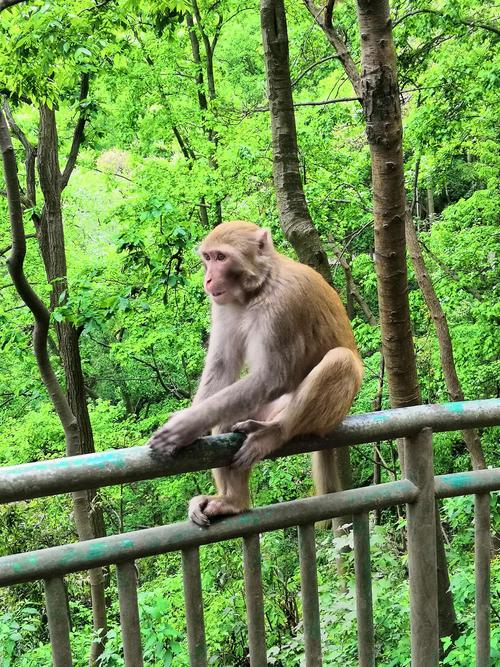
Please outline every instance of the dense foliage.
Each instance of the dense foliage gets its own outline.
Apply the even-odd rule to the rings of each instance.
[[[202,366],[209,321],[208,305],[202,289],[201,270],[194,248],[221,212],[224,219],[248,219],[269,226],[281,251],[293,254],[279,227],[272,181],[272,155],[257,5],[239,0],[199,1],[195,32],[202,55],[196,62],[185,15],[192,3],[138,0],[39,0],[18,5],[0,14],[0,88],[20,129],[31,144],[37,144],[39,104],[56,108],[61,161],[69,154],[75,122],[82,109],[88,118],[77,164],[62,198],[69,283],[67,293],[53,311],[53,319],[77,325],[96,449],[102,450],[142,444],[171,411],[188,404]],[[396,0],[392,5],[404,114],[407,186],[426,262],[450,326],[458,374],[467,399],[499,396],[500,359],[498,341],[499,305],[498,76],[498,29],[493,27],[494,2],[471,0]],[[331,256],[335,284],[346,301],[345,274],[335,255],[339,247],[369,308],[377,319],[369,161],[361,108],[328,42],[302,3],[287,2],[294,97],[303,179],[311,213]],[[3,260],[0,267],[0,465],[9,465],[64,455],[64,435],[40,378],[31,347],[33,317],[18,299]],[[405,579],[404,518],[388,510],[373,533],[373,562],[378,664],[409,665],[408,594]],[[203,581],[211,665],[248,665],[240,545],[218,544],[202,550]],[[296,531],[287,530],[262,537],[269,665],[298,666],[303,652]],[[140,562],[140,601],[146,665],[187,665],[182,588],[178,554]],[[209,474],[202,473],[102,490],[98,497],[110,533],[183,520],[188,497],[210,488]],[[357,664],[352,556],[347,554],[343,578],[336,577],[335,560],[344,542],[326,532],[317,534],[326,665]],[[473,653],[473,547],[471,499],[459,498],[442,503],[453,590],[461,632],[442,664],[469,667]],[[50,661],[41,587],[37,583],[0,591],[0,664],[4,667],[45,667]],[[0,556],[75,540],[69,498],[56,497],[0,507]],[[424,402],[447,401],[434,327],[410,268],[410,305]],[[253,501],[260,505],[311,494],[309,464],[304,456],[260,464],[253,476]],[[349,309],[367,376],[353,410],[370,412],[379,386],[380,332],[349,297]],[[83,574],[68,578],[76,665],[86,665],[91,628],[87,583]],[[50,289],[33,231],[32,214],[40,213],[43,200],[39,192],[35,209],[25,207],[28,252],[25,267],[29,280],[47,302]],[[436,473],[470,469],[469,457],[458,432],[435,436]],[[110,627],[102,667],[122,665],[114,573],[109,573]],[[354,3],[344,2],[335,9],[334,22],[358,63],[359,45]],[[351,453],[356,486],[372,483],[372,448],[364,445]],[[493,655],[500,660],[500,560],[493,560]],[[6,200],[0,196],[0,258],[9,256],[10,242]],[[481,433],[487,464],[498,465],[498,428]],[[396,475],[394,442],[381,444],[383,482]],[[61,381],[64,377],[54,336],[50,354]],[[81,74],[90,74],[89,96],[79,100]],[[25,152],[17,137],[14,141],[23,182]],[[499,507],[493,504],[493,521],[499,530]],[[213,59],[207,58],[205,37],[210,41]],[[381,407],[389,407],[384,385]]]

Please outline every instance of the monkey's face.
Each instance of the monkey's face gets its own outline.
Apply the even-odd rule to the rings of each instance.
[[[250,223],[236,221],[219,225],[206,237],[198,251],[204,265],[205,271],[204,288],[215,304],[239,303],[244,305],[262,286],[269,275],[274,249],[269,232]]]
[[[242,288],[242,272],[240,263],[230,247],[222,245],[217,248],[203,249],[200,254],[202,258],[205,270],[204,285],[205,292],[209,295],[214,303],[221,304],[225,304],[233,302],[242,302],[244,299],[244,291]]]

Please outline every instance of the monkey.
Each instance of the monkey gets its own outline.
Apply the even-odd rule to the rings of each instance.
[[[204,289],[211,301],[211,329],[206,360],[198,388],[191,406],[174,414],[152,437],[149,444],[154,453],[161,456],[172,455],[206,433],[241,432],[247,437],[229,467],[212,470],[218,495],[197,495],[189,503],[188,516],[196,524],[207,527],[215,517],[238,514],[250,508],[249,471],[255,463],[278,449],[292,437],[303,434],[326,435],[346,416],[361,384],[363,367],[346,311],[336,291],[313,269],[281,254],[275,249],[269,231],[250,222],[232,221],[219,224],[204,239],[198,251],[204,266]],[[332,492],[335,477],[332,449],[313,453],[313,476],[316,492],[320,494]]]

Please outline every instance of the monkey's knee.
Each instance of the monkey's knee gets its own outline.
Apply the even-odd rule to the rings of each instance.
[[[323,358],[317,368],[321,373],[328,374],[334,374],[336,380],[347,378],[352,378],[359,387],[363,376],[363,365],[358,355],[354,353],[351,349],[343,347],[338,347],[328,351]]]

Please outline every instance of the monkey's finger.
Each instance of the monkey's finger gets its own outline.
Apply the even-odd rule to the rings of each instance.
[[[176,445],[171,445],[159,439],[151,439],[148,443],[153,455],[161,458],[168,457],[174,457],[178,452],[180,448]]]
[[[210,520],[200,511],[192,511],[189,515],[190,520],[197,525],[203,528],[210,526]]]
[[[234,432],[240,432],[245,434],[249,434],[254,432],[262,427],[262,423],[254,420],[246,420],[237,423],[233,425],[231,430]]]
[[[188,516],[191,521],[197,525],[201,527],[206,527],[210,525],[210,521],[208,517],[204,514],[203,510],[207,504],[207,500],[203,499],[199,501],[195,498],[190,502],[188,510]]]

